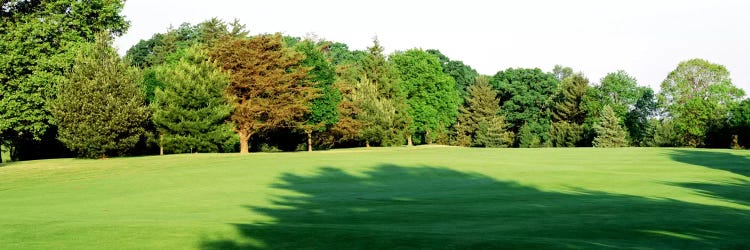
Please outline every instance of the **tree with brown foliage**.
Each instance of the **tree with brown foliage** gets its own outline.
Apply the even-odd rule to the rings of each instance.
[[[226,91],[232,98],[235,109],[230,118],[236,125],[236,131],[240,138],[240,153],[247,153],[249,149],[249,140],[252,135],[267,128],[291,127],[298,127],[304,115],[309,112],[309,102],[318,96],[316,89],[310,86],[310,82],[305,80],[309,69],[301,66],[305,56],[285,46],[280,34],[273,35],[261,35],[251,38],[236,38],[226,37],[217,43],[211,54],[220,66],[230,74],[230,84]]]

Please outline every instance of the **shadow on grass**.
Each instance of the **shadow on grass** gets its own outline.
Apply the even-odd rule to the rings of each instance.
[[[750,160],[747,156],[737,155],[731,153],[718,151],[679,150],[676,150],[670,155],[673,160],[694,165],[731,172],[741,176],[741,177],[715,183],[698,182],[680,183],[672,183],[675,185],[693,189],[697,192],[703,195],[743,205],[750,206]]]
[[[731,153],[719,151],[691,150],[674,150],[670,155],[671,158],[676,161],[715,169],[727,171],[750,178],[750,160],[747,156],[737,155]]]
[[[750,211],[693,204],[670,200],[659,200],[589,191],[570,193],[549,192],[510,181],[497,180],[483,175],[430,166],[412,167],[389,165],[380,165],[362,174],[353,175],[336,168],[324,168],[312,176],[286,174],[272,187],[294,192],[300,195],[280,196],[273,199],[274,207],[247,207],[250,211],[272,217],[274,222],[235,224],[243,239],[220,239],[202,242],[202,249],[391,249],[395,248],[446,249],[478,249],[515,248],[531,249],[558,248],[730,248],[743,249],[750,248]]]

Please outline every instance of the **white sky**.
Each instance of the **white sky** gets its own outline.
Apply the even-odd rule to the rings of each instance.
[[[250,1],[231,0],[127,0],[123,14],[132,22],[129,32],[115,41],[121,54],[141,39],[148,39],[155,33],[165,32],[170,25],[177,26],[184,22],[197,23],[215,16],[228,21],[238,17],[253,34],[281,32],[288,35],[304,37],[308,33],[314,33],[324,39],[347,43],[351,49],[363,49],[370,45],[374,36],[378,36],[387,53],[417,47],[425,49],[438,49],[453,60],[461,60],[484,74],[494,75],[497,71],[512,67],[538,67],[549,72],[555,64],[561,64],[583,72],[596,84],[607,73],[621,69],[636,77],[641,85],[651,85],[658,92],[660,83],[680,61],[699,57],[726,66],[731,74],[734,84],[750,92],[750,1],[734,0],[705,0],[701,1],[655,0],[606,1],[596,0],[561,1],[551,0],[524,0],[506,1],[472,0],[436,1],[406,0],[355,1],[337,0],[296,1],[284,0]]]

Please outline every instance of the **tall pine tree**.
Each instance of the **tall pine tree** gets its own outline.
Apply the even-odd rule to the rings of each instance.
[[[201,46],[195,45],[180,52],[180,59],[176,62],[160,66],[156,70],[159,81],[164,83],[164,88],[156,90],[154,102],[150,104],[154,112],[152,120],[157,127],[162,137],[160,141],[162,148],[174,153],[193,152],[216,152],[229,151],[233,145],[231,126],[226,121],[232,109],[226,97],[225,90],[229,82],[229,77],[218,68],[214,63],[210,62],[206,50]]]
[[[459,108],[459,114],[456,126],[456,139],[458,144],[462,146],[476,146],[499,147],[512,145],[512,140],[508,141],[506,139],[512,138],[512,133],[506,131],[504,118],[498,115],[500,108],[497,93],[491,86],[487,77],[477,77],[474,84],[467,87],[468,97],[465,101],[465,105]]]
[[[600,123],[594,126],[597,134],[593,142],[594,147],[622,147],[627,146],[626,131],[620,124],[620,120],[610,106],[606,105],[603,109],[600,116]]]

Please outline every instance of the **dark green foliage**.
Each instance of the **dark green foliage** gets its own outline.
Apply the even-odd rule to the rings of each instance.
[[[457,145],[464,146],[506,147],[513,145],[513,134],[506,131],[506,125],[503,117],[499,116],[499,110],[497,93],[489,83],[489,79],[485,77],[476,78],[476,82],[468,87],[468,96],[463,106],[459,107],[459,113],[456,126],[456,139]]]
[[[641,96],[636,103],[632,110],[627,113],[624,124],[629,133],[632,145],[637,146],[646,146],[645,142],[649,141],[651,133],[648,131],[652,131],[651,124],[649,121],[651,117],[655,115],[658,107],[655,96],[652,89],[648,88],[643,88]]]
[[[601,79],[601,84],[588,89],[582,98],[581,107],[586,113],[586,117],[583,125],[584,131],[583,139],[581,145],[589,146],[592,145],[593,139],[596,135],[594,128],[600,121],[601,113],[603,107],[609,105],[614,111],[620,122],[624,122],[627,114],[632,109],[647,87],[639,87],[635,78],[631,76],[624,71],[620,70],[615,72],[610,73]]]
[[[654,131],[654,145],[662,147],[671,147],[682,146],[679,139],[679,135],[672,120],[668,119],[663,119],[663,120],[653,123]]]
[[[416,141],[420,143],[423,135],[425,142],[429,143],[439,135],[437,131],[443,130],[454,123],[456,119],[459,97],[455,87],[455,82],[452,77],[444,73],[438,59],[434,56],[420,49],[412,49],[407,51],[395,53],[390,57],[398,71],[401,81],[399,85],[406,94],[409,106],[408,111],[413,120],[410,130],[418,135]]]
[[[312,100],[310,104],[310,112],[306,116],[306,120],[305,125],[315,127],[311,130],[322,130],[338,122],[339,113],[337,107],[341,99],[341,94],[333,86],[335,74],[334,69],[325,57],[321,50],[326,49],[318,46],[310,40],[306,40],[297,44],[296,50],[302,53],[306,56],[301,65],[311,68],[308,72],[308,80],[312,82],[312,86],[318,89],[320,96]]]
[[[64,81],[64,73],[70,70],[75,56],[74,50],[79,43],[93,41],[96,33],[107,30],[109,35],[120,35],[128,28],[128,24],[120,13],[123,7],[123,1],[80,1],[66,0],[44,1],[4,0],[0,7],[0,140],[11,144],[31,142],[42,144],[55,143],[41,140],[45,138],[55,138],[53,133],[55,121],[49,107],[48,101],[55,98],[56,83]],[[33,152],[19,152],[13,155],[33,155]],[[18,151],[23,151],[25,147],[17,147]]]
[[[728,70],[722,65],[714,64],[702,59],[693,59],[680,63],[668,76],[662,83],[659,99],[667,110],[674,123],[676,131],[680,136],[680,143],[689,146],[697,147],[706,145],[707,135],[713,127],[726,121],[730,106],[735,103],[744,95],[744,91],[733,85],[729,76]]]
[[[144,127],[149,115],[142,92],[137,83],[140,77],[136,69],[130,68],[122,61],[112,47],[107,34],[100,34],[95,43],[82,45],[79,49],[73,68],[70,73],[66,74],[66,81],[60,84],[57,97],[52,104],[52,111],[59,126],[59,139],[80,156],[93,158],[117,155],[122,155],[133,149],[145,133]]]
[[[561,121],[552,123],[552,129],[551,134],[553,146],[558,147],[573,147],[577,146],[581,139],[583,134],[583,128],[581,124],[574,123],[570,123],[566,121]]]
[[[745,99],[732,109],[730,117],[729,125],[733,128],[732,134],[737,136],[737,142],[739,146],[746,148],[750,148],[750,99]]]
[[[627,146],[626,132],[620,124],[620,119],[616,115],[612,108],[607,104],[603,109],[600,116],[600,123],[594,126],[597,135],[594,139],[593,144],[594,147],[622,147]]]
[[[586,115],[585,111],[581,109],[581,103],[585,94],[589,87],[589,80],[580,73],[576,74],[573,74],[563,79],[559,86],[559,90],[555,97],[554,108],[552,114],[553,121],[563,121],[571,123],[580,124],[584,122]]]
[[[529,122],[525,123],[519,130],[517,138],[518,147],[525,148],[529,148],[548,147],[552,146],[552,127],[548,120],[542,120],[538,122]]]
[[[553,74],[543,72],[539,69],[515,69],[511,68],[504,71],[500,71],[492,78],[491,83],[494,88],[498,90],[500,98],[501,113],[505,116],[506,120],[509,124],[509,130],[517,134],[517,145],[532,146],[546,146],[551,145],[550,138],[550,132],[551,128],[550,123],[553,96],[557,88],[558,81]],[[521,127],[528,123],[527,129],[522,133]]]
[[[438,50],[427,50],[427,52],[437,57],[441,64],[443,69],[443,72],[451,76],[455,81],[455,88],[459,93],[459,95],[462,99],[468,95],[467,91],[467,87],[474,83],[476,79],[479,75],[476,70],[465,64],[461,61],[453,60],[444,55]]]
[[[163,138],[160,143],[167,152],[177,153],[194,152],[224,152],[229,151],[233,148],[234,144],[232,127],[226,121],[233,107],[228,104],[224,91],[229,81],[228,76],[220,71],[218,67],[210,62],[203,48],[199,46],[192,46],[183,52],[179,61],[161,66],[156,69],[155,73],[159,81],[164,83],[163,88],[157,89],[151,106],[154,112],[153,121]]]

